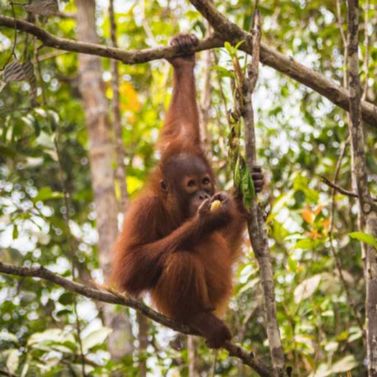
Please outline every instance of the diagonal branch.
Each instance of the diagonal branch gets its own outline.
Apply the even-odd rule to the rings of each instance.
[[[286,56],[264,43],[261,43],[260,52],[260,61],[264,64],[273,68],[312,89],[327,98],[332,102],[343,109],[349,112],[349,91],[315,71],[296,61],[291,57]],[[252,47],[250,33],[248,33],[224,17],[209,0],[189,0],[192,4],[207,20],[218,34],[225,40],[235,43],[242,40],[247,41],[240,46],[240,49],[250,54],[252,53]],[[361,105],[362,111],[362,116],[365,121],[374,126],[377,126],[377,107],[363,100]]]
[[[167,59],[176,56],[179,52],[173,47],[163,47],[126,51],[122,49],[98,44],[88,43],[57,37],[31,23],[5,16],[0,16],[0,26],[16,29],[33,35],[41,41],[46,46],[62,50],[88,54],[115,59],[127,64],[138,64],[160,59]],[[343,88],[333,81],[327,79],[319,73],[295,61],[292,57],[288,57],[261,42],[261,62],[301,83],[319,93],[344,110],[349,111],[349,91]],[[196,52],[215,48],[223,47],[224,41],[235,42],[242,40],[249,40],[249,34],[228,20],[217,11],[215,7],[205,0],[190,0],[193,5],[204,15],[215,29],[216,33],[202,40],[195,49]],[[377,107],[369,102],[361,101],[361,108],[363,120],[377,128]],[[247,42],[239,47],[250,55],[252,51],[251,43]]]
[[[72,281],[52,272],[42,266],[36,267],[20,267],[7,264],[0,262],[0,273],[10,275],[39,278],[48,281],[52,282],[68,290],[98,301],[125,306],[135,309],[154,321],[181,333],[194,335],[198,335],[194,330],[187,326],[176,322],[160,314],[143,303],[124,294],[110,290],[100,289],[94,288]],[[246,351],[237,345],[227,341],[224,347],[229,353],[229,355],[240,359],[244,364],[249,366],[257,372],[262,377],[272,377],[272,372],[269,367],[251,353]]]
[[[343,194],[344,195],[351,197],[358,198],[358,194],[352,191],[345,189],[342,187],[331,181],[325,177],[324,176],[320,176],[320,177],[323,182],[324,183],[330,187]]]

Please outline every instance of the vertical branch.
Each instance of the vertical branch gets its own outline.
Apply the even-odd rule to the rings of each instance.
[[[115,135],[116,153],[117,167],[115,172],[115,176],[118,181],[121,197],[121,209],[123,212],[126,208],[128,199],[128,194],[126,180],[125,153],[123,144],[121,118],[120,106],[119,73],[119,63],[116,59],[111,59],[112,91],[113,95],[112,99],[113,127]],[[115,19],[113,0],[109,0],[109,10],[110,29],[111,43],[113,47],[118,47],[117,38],[117,27]]]
[[[339,251],[338,252],[336,248],[334,242],[334,222],[336,206],[335,193],[336,195],[336,190],[333,186],[331,189],[331,197],[330,220],[329,232],[330,250],[332,255],[334,259],[335,265],[338,272],[339,278],[345,292],[347,299],[347,301],[352,311],[359,328],[363,331],[363,324],[361,316],[352,298],[349,286],[344,276],[343,270],[343,266]],[[334,184],[336,184],[338,179],[341,166],[344,155],[349,144],[349,137],[344,143],[341,149],[338,160],[337,162],[333,179]]]
[[[343,273],[342,262],[338,252],[335,247],[333,233],[334,228],[335,204],[335,188],[332,188],[331,195],[330,224],[329,230],[330,250],[335,262],[335,265],[338,271],[339,277],[344,289],[349,304],[359,327],[363,330],[363,324],[362,319],[351,297],[348,284],[345,279]],[[336,14],[338,27],[340,31],[343,48],[343,78],[342,83],[344,88],[348,89],[348,44],[346,32],[344,30],[344,21],[341,8],[340,0],[336,0]],[[346,149],[350,142],[349,135],[342,148],[336,165],[333,181],[336,185],[342,161],[345,154]],[[348,113],[347,118],[349,123]]]
[[[336,15],[337,23],[340,33],[343,46],[344,47],[343,58],[344,63],[343,68],[343,85],[346,89],[348,80],[347,71],[347,38],[343,28],[343,24],[344,24],[343,20],[341,7],[340,0],[336,0]]]
[[[112,129],[108,114],[108,103],[104,91],[104,83],[102,77],[103,72],[100,58],[95,56],[79,54],[79,88],[82,95],[90,146],[88,151],[91,171],[91,179],[94,196],[96,215],[96,227],[98,234],[99,261],[105,281],[109,275],[111,263],[111,249],[116,239],[118,231],[118,204],[115,196],[113,164],[114,153]],[[108,305],[104,305],[103,310],[105,325],[113,329],[108,339],[109,352],[114,360],[118,359],[132,351],[131,333],[131,327],[127,317],[123,313]],[[97,44],[99,39],[96,28],[95,0],[76,0],[77,10],[77,36],[79,40]]]
[[[364,15],[365,13],[364,24],[364,42],[365,46],[364,67],[365,75],[364,82],[364,86],[363,91],[362,98],[364,101],[367,97],[368,93],[368,80],[369,58],[370,53],[369,49],[370,45],[369,30],[368,31],[369,25],[369,0],[365,0],[365,8]]]
[[[257,259],[260,269],[261,280],[264,296],[264,302],[266,314],[266,329],[269,342],[270,353],[275,377],[286,376],[284,355],[281,343],[280,333],[277,321],[275,299],[272,264],[268,246],[267,236],[265,228],[262,210],[255,198],[252,201],[248,218],[248,230],[253,250]],[[253,169],[257,164],[256,157],[256,143],[252,94],[255,88],[258,76],[258,70],[260,54],[260,41],[261,37],[260,18],[258,9],[254,11],[253,22],[252,40],[253,56],[252,62],[247,67],[247,78],[242,77],[241,87],[242,93],[238,96],[240,113],[244,121],[246,156],[246,163],[250,176]]]
[[[141,313],[137,310],[138,335],[138,339],[139,367],[139,372],[138,377],[147,377],[147,363],[146,365],[147,358],[145,354],[147,350],[148,344],[148,330],[149,326],[147,317],[146,317]]]
[[[195,337],[191,335],[188,335],[187,338],[188,361],[188,376],[191,377],[198,377],[197,366],[197,358],[196,349],[198,345],[198,342],[197,342]]]
[[[349,132],[351,136],[351,156],[353,180],[356,186],[358,196],[359,212],[359,229],[377,238],[377,208],[371,199],[367,183],[368,183],[365,153],[365,145],[363,128],[361,122],[361,88],[359,76],[359,60],[358,56],[359,32],[359,9],[358,0],[347,0],[348,42],[348,74],[350,97],[349,101],[350,111]],[[370,245],[365,245],[365,261],[364,270],[366,286],[366,334],[368,377],[377,377],[377,249]]]
[[[128,193],[126,178],[126,172],[125,159],[126,155],[123,142],[122,133],[120,102],[120,94],[119,85],[120,81],[119,72],[119,63],[117,60],[111,59],[112,87],[113,96],[112,100],[113,120],[113,126],[115,137],[117,167],[115,174],[119,184],[121,197],[120,199],[121,211],[127,211]],[[147,368],[145,354],[148,344],[148,319],[138,312],[136,317],[138,326],[138,342],[139,364],[139,377],[145,377],[147,374]],[[117,26],[115,18],[114,5],[113,0],[109,0],[109,10],[110,30],[111,42],[113,47],[118,47],[117,38]]]

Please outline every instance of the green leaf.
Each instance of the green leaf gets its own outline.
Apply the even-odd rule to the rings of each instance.
[[[358,364],[354,356],[352,355],[348,355],[343,358],[332,365],[331,370],[332,373],[340,373],[345,372],[351,370],[357,366]]]
[[[12,333],[6,331],[2,331],[1,333],[0,331],[0,342],[12,342],[16,344],[18,343],[18,338]]]
[[[44,201],[54,199],[59,199],[63,197],[63,193],[59,192],[56,192],[52,191],[50,187],[42,187],[34,198],[34,202],[40,201]]]
[[[242,169],[241,186],[241,190],[243,197],[243,203],[246,209],[250,209],[253,200],[255,196],[255,190],[253,181],[250,173],[246,166],[245,166],[243,170]]]
[[[241,168],[240,157],[237,157],[236,162],[234,167],[233,176],[234,182],[236,187],[240,188],[241,182]]]
[[[353,232],[349,233],[349,235],[352,239],[360,240],[359,241],[367,244],[377,249],[377,237],[376,239],[373,235],[362,232]]]
[[[230,56],[233,57],[235,54],[235,50],[233,46],[228,42],[226,42],[228,41],[224,42],[224,47]]]
[[[74,299],[74,295],[72,293],[66,292],[59,297],[58,301],[63,305],[69,305],[73,303]]]
[[[228,77],[232,78],[233,76],[233,75],[232,71],[228,70],[225,68],[221,66],[216,65],[212,67],[214,68],[213,69],[217,71],[220,77]]]
[[[296,303],[300,303],[303,300],[308,298],[313,295],[316,290],[318,287],[322,277],[320,273],[302,281],[295,289],[294,292],[294,298]]]
[[[74,342],[74,339],[72,333],[64,330],[52,328],[45,331],[32,334],[28,340],[27,345],[32,347],[39,348],[54,343]]]
[[[244,40],[242,40],[238,42],[234,47],[235,50],[238,50],[241,45],[246,41]]]
[[[12,236],[13,240],[14,240],[18,238],[19,234],[18,226],[15,224],[14,223],[13,228]]]
[[[18,346],[18,340],[16,336],[12,333],[5,331],[1,331],[0,334],[0,350],[7,350],[13,347]]]
[[[6,363],[7,370],[9,371],[10,375],[12,375],[17,371],[19,364],[19,351],[16,349],[11,349],[10,351],[9,349],[8,357]]]
[[[321,242],[320,240],[315,240],[308,238],[298,240],[294,246],[295,249],[310,250],[312,250],[316,248]]]
[[[99,329],[92,332],[82,339],[82,341],[83,351],[86,352],[93,347],[103,343],[111,332],[113,331],[112,329],[105,327],[103,327]]]

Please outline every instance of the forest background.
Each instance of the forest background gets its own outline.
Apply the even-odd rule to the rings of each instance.
[[[103,283],[109,271],[110,250],[128,202],[137,195],[158,157],[154,149],[171,93],[171,68],[164,58],[175,54],[171,48],[160,49],[178,32],[194,32],[201,41],[196,72],[204,144],[214,166],[221,190],[234,187],[229,159],[229,136],[234,122],[228,111],[234,109],[234,58],[245,68],[247,45],[237,44],[243,33],[216,21],[216,13],[205,12],[207,1],[150,1],[67,1],[37,0],[26,5],[0,0],[0,66],[2,70],[0,100],[0,273],[0,375],[9,376],[216,376],[262,375],[257,366],[271,365],[260,270],[245,233],[244,252],[234,272],[235,288],[226,320],[244,353],[209,350],[200,338],[179,334],[167,327],[187,332],[136,302],[114,295],[92,282]],[[258,156],[269,181],[259,200],[266,213],[269,252],[273,264],[276,313],[286,365],[294,376],[366,376],[377,357],[367,353],[369,339],[377,332],[364,320],[374,315],[367,306],[376,298],[377,285],[371,293],[373,277],[367,276],[369,256],[376,252],[377,237],[376,219],[364,208],[377,194],[377,42],[377,4],[372,0],[360,1],[359,31],[358,56],[363,121],[360,125],[343,109],[352,104],[347,91],[352,63],[347,17],[352,1],[330,0],[268,0],[259,2],[262,30],[261,62],[258,81],[253,96]],[[214,9],[245,31],[250,31],[254,3],[247,0],[214,2]],[[351,158],[359,148],[365,151],[363,174],[359,175]],[[67,285],[72,279],[93,290],[92,300],[76,286]],[[121,49],[115,50],[86,45],[85,41]],[[364,138],[348,136],[363,126]],[[362,194],[363,181],[370,191]],[[136,311],[123,305],[138,307]],[[116,306],[101,301],[122,304]]]

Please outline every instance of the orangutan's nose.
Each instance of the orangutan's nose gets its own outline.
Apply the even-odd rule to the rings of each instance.
[[[200,191],[202,192],[199,192],[199,199],[203,201],[210,198],[210,195],[204,191]]]

